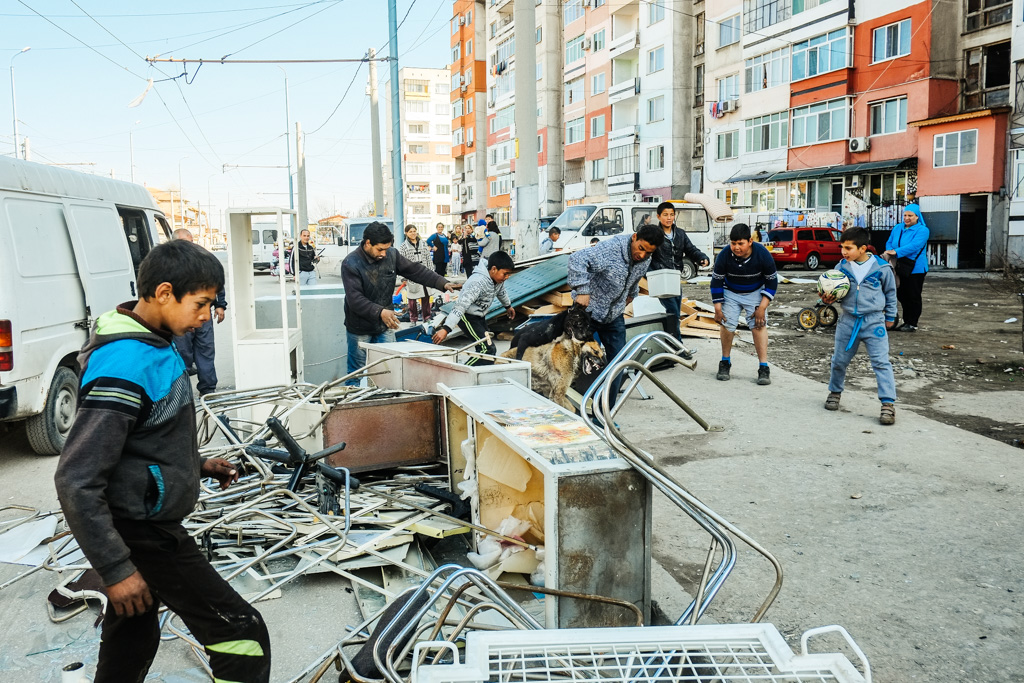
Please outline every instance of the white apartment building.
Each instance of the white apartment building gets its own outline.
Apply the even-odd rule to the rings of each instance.
[[[400,121],[401,131],[404,217],[395,217],[397,242],[402,236],[400,227],[410,223],[416,225],[421,234],[433,234],[436,223],[453,226],[452,187],[453,173],[450,86],[450,74],[448,69],[437,69],[406,67],[399,70]],[[384,134],[387,148],[384,163],[385,182],[384,193],[388,216],[393,214],[393,185],[391,167],[392,140],[391,135],[391,91],[389,82],[383,87],[381,101],[385,114]]]

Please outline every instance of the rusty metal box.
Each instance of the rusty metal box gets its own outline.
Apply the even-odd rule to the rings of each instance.
[[[376,400],[369,400],[336,404],[325,418],[323,425],[324,448],[346,441],[346,449],[327,458],[330,465],[347,467],[352,472],[358,472],[432,463],[443,459],[447,450],[444,446],[444,422],[441,418],[441,398],[435,395],[419,394]]]

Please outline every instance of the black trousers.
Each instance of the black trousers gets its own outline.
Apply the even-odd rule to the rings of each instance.
[[[897,291],[897,298],[902,306],[904,324],[917,326],[922,312],[922,298],[923,284],[926,273],[911,274],[908,278],[902,278]]]
[[[265,683],[269,681],[271,657],[268,631],[260,613],[248,603],[216,572],[182,526],[177,523],[156,523],[140,521],[115,520],[116,529],[131,551],[131,559],[149,587],[155,602],[149,611],[133,617],[118,617],[111,605],[105,614],[95,683],[142,683],[155,656],[159,643],[158,609],[161,602],[178,615],[193,635],[206,649],[215,679],[243,683]]]
[[[447,276],[447,263],[443,261],[439,262],[433,262],[435,272],[443,277]]]
[[[496,347],[492,340],[490,343],[485,336],[488,331],[484,317],[464,315],[458,324],[459,328],[468,335],[471,339],[479,342],[474,349],[478,352],[490,355],[496,355]],[[472,357],[466,363],[466,365],[475,366],[480,366],[493,364],[493,361]]]

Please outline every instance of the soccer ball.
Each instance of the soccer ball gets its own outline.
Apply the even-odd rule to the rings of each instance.
[[[822,273],[817,282],[817,292],[822,295],[832,294],[836,300],[842,299],[850,291],[850,282],[847,276],[843,272],[833,269]]]

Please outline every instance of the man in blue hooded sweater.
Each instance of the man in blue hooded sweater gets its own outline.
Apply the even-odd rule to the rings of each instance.
[[[894,326],[897,307],[895,278],[889,263],[880,257],[872,256],[867,250],[870,235],[865,228],[853,227],[844,231],[840,239],[844,259],[835,267],[847,276],[851,288],[841,301],[843,314],[836,328],[828,396],[825,402],[825,409],[834,411],[838,409],[848,367],[859,346],[863,341],[876,375],[879,400],[882,404],[879,420],[882,425],[894,425],[896,392],[893,368],[889,358],[889,344],[886,330]],[[831,294],[821,296],[823,303],[834,303],[835,297]]]
[[[924,278],[928,271],[928,260],[926,249],[930,233],[917,204],[909,204],[904,211],[904,221],[894,227],[887,241],[885,254],[900,259],[906,258],[914,262],[909,274],[900,272],[898,262],[895,268],[898,275],[897,298],[903,309],[903,324],[896,329],[908,332],[916,332],[922,310],[922,294]]]

